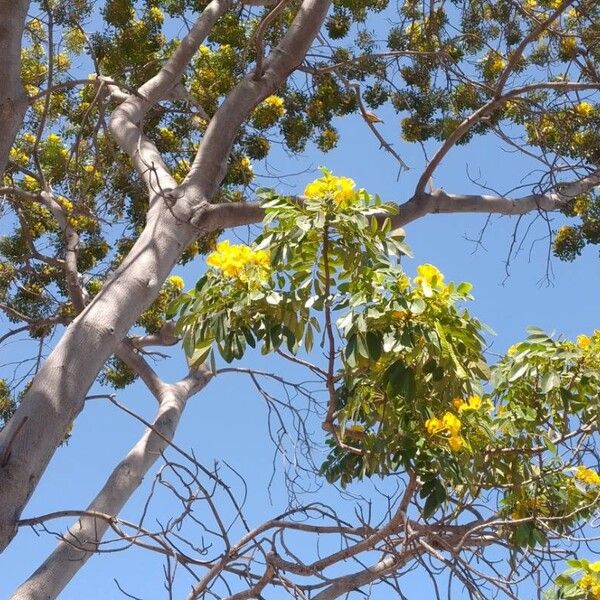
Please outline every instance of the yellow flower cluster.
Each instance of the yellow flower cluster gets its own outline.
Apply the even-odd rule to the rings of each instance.
[[[83,167],[83,171],[87,174],[89,181],[96,186],[100,186],[103,182],[103,177],[101,172],[92,164],[85,164]]]
[[[37,137],[33,134],[29,132],[27,132],[23,134],[22,138],[24,142],[28,144],[33,145],[37,142]]]
[[[477,395],[473,395],[465,400],[459,398],[453,399],[453,404],[460,414],[461,413],[467,411],[478,411],[483,407],[488,410],[492,410],[493,406],[489,400],[483,401],[481,397]]]
[[[257,106],[253,113],[252,117],[253,125],[260,129],[264,129],[273,125],[286,114],[286,111],[284,101],[281,97],[274,95],[268,97],[261,103]]]
[[[441,419],[435,417],[428,419],[425,423],[425,428],[429,436],[439,435],[449,436],[447,440],[450,448],[453,452],[457,452],[461,450],[464,445],[464,440],[460,433],[462,424],[459,418],[451,412],[446,412]]]
[[[228,277],[236,278],[244,282],[248,281],[253,275],[260,280],[264,280],[268,277],[270,266],[270,256],[268,251],[262,250],[254,250],[248,246],[243,244],[237,245],[232,245],[226,240],[216,245],[216,251],[210,254],[207,258],[207,264],[221,271]]]
[[[577,468],[575,474],[575,478],[579,480],[588,485],[593,485],[600,486],[600,476],[597,472],[592,469],[582,466]]]
[[[576,54],[578,46],[577,39],[573,36],[565,36],[560,40],[559,47],[561,53],[567,57],[572,57]]]
[[[585,335],[578,335],[577,338],[577,345],[581,350],[585,350],[588,349],[591,344],[591,338]]]
[[[65,34],[63,40],[67,49],[72,52],[81,53],[83,49],[86,40],[85,35],[83,31],[77,27],[72,27],[74,28],[68,30]]]
[[[414,278],[414,283],[423,287],[427,286],[433,289],[440,289],[444,287],[444,282],[443,284],[444,276],[434,265],[427,263],[418,266],[417,269],[418,276]]]
[[[282,117],[286,111],[284,104],[284,100],[280,97],[275,95],[271,95],[264,100],[263,104],[270,108],[273,112],[277,114],[278,117]]]
[[[483,72],[485,76],[491,79],[496,77],[500,75],[506,66],[506,60],[501,56],[495,52],[490,52],[486,58],[483,67]]]
[[[164,21],[164,15],[158,6],[153,6],[149,9],[148,13],[150,20],[159,25],[161,25]]]
[[[167,278],[167,284],[168,284],[176,289],[180,291],[182,291],[184,287],[184,281],[182,277],[175,275],[174,275]]]
[[[305,196],[311,199],[322,199],[331,198],[339,206],[346,206],[355,198],[355,183],[352,179],[345,177],[339,177],[326,173],[323,177],[315,180],[307,185],[304,192]]]
[[[548,514],[548,506],[547,499],[543,497],[531,497],[527,498],[522,498],[516,502],[511,513],[511,519],[520,519],[528,517],[535,513]]]
[[[29,155],[24,151],[17,148],[12,148],[9,155],[11,160],[18,164],[20,166],[26,166],[29,161]]]
[[[574,107],[574,111],[578,116],[586,118],[591,116],[594,111],[594,107],[588,102],[583,101],[578,104]]]
[[[578,583],[579,587],[589,592],[587,598],[590,600],[600,600],[600,582],[598,578],[589,573],[587,573],[582,577]],[[598,563],[593,563],[590,568],[594,565],[598,565]]]

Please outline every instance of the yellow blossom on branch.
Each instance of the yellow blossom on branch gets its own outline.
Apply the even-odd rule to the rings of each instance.
[[[422,286],[428,286],[434,289],[442,288],[443,286],[444,275],[433,265],[427,263],[418,266],[417,269],[418,276],[414,278],[415,284]]]
[[[284,101],[281,97],[274,95],[268,97],[261,103],[257,106],[253,112],[252,117],[253,124],[260,129],[264,129],[273,125],[286,114],[286,111]]]
[[[582,101],[573,108],[578,116],[586,118],[591,116],[594,111],[594,107],[588,102]]]
[[[434,435],[444,431],[445,427],[443,423],[440,419],[434,417],[429,419],[425,423],[425,429],[429,435]]]
[[[168,277],[167,282],[168,284],[180,291],[183,290],[184,286],[184,281],[182,277],[175,275]]]
[[[600,476],[597,472],[592,469],[582,466],[577,468],[575,474],[575,478],[579,480],[588,485],[600,485]]]
[[[445,427],[451,434],[451,435],[456,436],[460,430],[462,426],[460,419],[450,412],[446,412],[443,417],[442,421]]]
[[[466,399],[468,400],[463,400],[458,398],[453,401],[453,404],[460,414],[465,411],[477,411],[483,406],[489,410],[493,409],[493,406],[489,400],[484,401],[479,395],[473,395]]]
[[[352,179],[345,177],[337,177],[327,172],[323,177],[315,180],[307,185],[304,192],[305,196],[311,199],[319,199],[332,198],[338,206],[347,206],[355,196],[355,183]]]
[[[448,444],[450,448],[453,452],[457,452],[461,450],[463,448],[464,444],[464,439],[459,435],[454,435],[449,438]]]
[[[581,350],[585,350],[588,349],[591,344],[591,338],[585,335],[578,335],[577,338],[577,345]]]
[[[260,280],[265,280],[268,276],[270,268],[270,256],[268,251],[264,250],[254,250],[245,244],[233,245],[227,240],[217,244],[215,252],[211,253],[207,258],[207,264],[219,270],[228,277],[236,278],[241,281],[245,282],[254,275]]]
[[[284,105],[284,101],[282,98],[275,95],[273,95],[266,98],[263,103],[270,108],[280,117],[284,115],[286,111]]]

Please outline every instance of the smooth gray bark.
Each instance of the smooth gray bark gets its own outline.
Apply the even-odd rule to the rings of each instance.
[[[28,9],[30,4],[29,0],[0,0],[0,177],[3,175],[15,137],[21,126],[28,106],[28,98],[23,87],[20,75],[21,63],[20,55],[21,51],[21,41]]]
[[[207,226],[205,220],[212,199],[225,173],[227,158],[240,125],[256,105],[278,88],[300,63],[323,23],[330,4],[329,0],[305,0],[283,40],[266,60],[264,72],[258,80],[252,74],[242,80],[230,94],[210,123],[191,171],[182,188],[166,194],[162,182],[170,179],[154,147],[138,133],[139,144],[132,145],[139,116],[146,108],[128,100],[117,110],[110,128],[121,146],[128,150],[151,191],[147,225],[125,260],[107,281],[100,292],[68,328],[37,374],[13,417],[0,434],[0,551],[6,547],[16,533],[16,525],[22,511],[70,424],[83,407],[84,398],[101,368],[142,312],[157,296],[163,283],[187,246],[200,234],[219,227],[220,223],[214,222]],[[176,72],[163,76],[166,68],[177,67],[175,54],[155,78],[142,87],[148,102],[156,102],[167,96],[178,77]],[[161,179],[160,189],[152,193],[157,177]],[[183,53],[188,50],[182,42]]]
[[[144,477],[172,439],[187,401],[190,397],[204,387],[210,378],[210,372],[204,368],[191,374],[183,380],[173,385],[163,384],[158,394],[159,408],[152,427],[147,429],[141,438],[111,474],[102,489],[88,507],[87,511],[116,516],[141,483]],[[94,553],[109,527],[107,520],[86,516],[81,518],[71,527],[57,547],[37,570],[14,593],[11,600],[51,600],[57,598],[68,583]]]

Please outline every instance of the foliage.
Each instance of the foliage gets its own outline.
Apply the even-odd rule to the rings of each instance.
[[[450,149],[484,136],[521,155],[524,167],[515,179],[535,201],[528,210],[547,217],[545,201],[563,214],[548,224],[549,242],[556,257],[570,262],[600,240],[600,197],[590,184],[563,196],[570,183],[596,174],[600,153],[599,3],[592,0],[464,0],[390,3],[386,0],[335,0],[321,33],[294,73],[250,109],[238,129],[211,204],[245,204],[258,197],[266,214],[261,234],[248,246],[217,240],[221,231],[203,232],[180,254],[179,266],[207,254],[208,271],[190,291],[178,275],[169,276],[128,333],[139,357],[146,341],[159,338],[179,314],[177,329],[191,366],[241,360],[250,349],[326,362],[312,371],[324,380],[327,451],[319,475],[346,488],[370,478],[416,480],[418,491],[416,518],[421,525],[461,526],[483,503],[497,543],[508,546],[512,556],[549,548],[582,527],[598,508],[600,478],[594,444],[598,420],[600,332],[570,342],[531,327],[527,338],[490,366],[486,349],[487,330],[464,306],[472,300],[470,283],[448,283],[435,265],[421,264],[412,278],[404,271],[402,257],[409,255],[403,231],[392,227],[424,192],[434,170]],[[107,0],[99,5],[83,0],[34,4],[25,28],[20,73],[30,104],[1,183],[0,212],[5,225],[0,238],[0,310],[11,326],[2,342],[22,333],[35,343],[35,366],[0,379],[0,429],[14,413],[54,334],[62,334],[120,266],[146,227],[150,194],[131,157],[117,147],[107,127],[108,117],[123,99],[160,71],[199,12],[207,6],[206,0]],[[284,37],[301,4],[295,1],[278,5],[235,4],[217,21],[168,96],[151,107],[140,126],[180,189],[159,191],[162,199],[176,198],[206,137],[208,125],[241,81],[257,78],[261,59]],[[344,142],[339,123],[348,116],[362,119],[384,150],[404,168],[403,151],[409,145],[423,148],[429,170],[400,210],[326,170],[297,197],[257,186],[260,174],[282,150],[293,156],[314,148],[326,153]],[[573,560],[548,597],[599,599],[598,563]],[[98,384],[122,390],[140,375],[122,357],[112,356],[97,377]],[[400,144],[384,139],[384,121],[374,111],[400,125]],[[450,201],[432,211],[454,212]]]
[[[355,190],[351,179],[336,177],[324,169],[324,176],[308,185],[303,202],[264,190],[265,224],[255,248],[222,242],[208,259],[211,268],[193,289],[179,296],[170,310],[181,314],[177,327],[191,363],[204,362],[216,349],[227,362],[242,358],[247,348],[261,343],[262,353],[276,352],[284,343],[293,355],[305,350],[309,359],[315,331],[325,328],[321,344],[334,367],[328,374],[336,424],[329,440],[330,452],[321,469],[329,481],[347,485],[354,480],[403,472],[416,475],[422,484],[423,518],[431,518],[441,506],[450,503],[458,514],[484,493],[494,492],[497,516],[506,521],[501,533],[514,548],[547,544],[547,528],[567,534],[595,512],[600,498],[600,474],[585,465],[586,453],[569,451],[572,437],[591,435],[599,419],[600,367],[600,331],[572,342],[555,339],[535,328],[490,370],[485,360],[483,326],[459,305],[470,298],[470,285],[447,283],[434,265],[422,264],[412,282],[401,267],[398,258],[409,253],[401,232],[390,232],[388,214],[392,209],[363,190]],[[335,331],[330,319],[333,312],[337,315]]]

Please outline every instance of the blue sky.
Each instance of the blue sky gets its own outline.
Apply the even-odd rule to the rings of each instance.
[[[548,234],[540,219],[510,267],[510,277],[506,277],[505,261],[516,219],[493,217],[480,247],[468,240],[477,238],[486,218],[479,215],[432,215],[406,227],[407,240],[416,258],[404,264],[410,273],[422,262],[435,263],[449,280],[473,282],[475,300],[469,310],[496,331],[490,351],[500,353],[525,334],[526,325],[533,324],[571,337],[600,327],[597,308],[600,285],[597,249],[589,248],[572,264],[552,259],[553,278],[545,281],[548,240],[533,241]],[[275,449],[268,439],[266,406],[244,375],[223,375],[190,402],[175,439],[184,449],[193,449],[204,465],[226,460],[248,480],[247,515],[253,525],[284,510],[287,499],[281,480],[281,473],[277,473],[269,494]],[[24,515],[33,516],[55,510],[84,508],[115,465],[137,440],[144,427],[106,401],[91,400],[75,423],[71,441],[57,452]],[[400,142],[399,116],[382,110],[383,130],[412,168],[398,177],[398,166],[378,146],[365,124],[356,119],[340,123],[341,139],[339,148],[325,156],[311,147],[304,155],[292,159],[280,153],[268,161],[282,173],[302,173],[285,179],[282,191],[301,191],[306,183],[316,176],[318,165],[325,165],[336,173],[353,177],[358,185],[387,200],[400,201],[409,198],[424,164],[419,149]],[[168,597],[162,587],[162,558],[135,548],[118,554],[107,554],[92,558],[61,597],[66,600],[121,598],[113,579],[117,579],[127,592],[148,600]],[[528,168],[514,155],[500,150],[492,138],[480,138],[451,152],[435,175],[435,184],[453,193],[476,193],[480,191],[467,176],[480,173],[486,184],[503,191],[519,183]],[[2,557],[0,598],[4,598],[36,568],[55,544],[51,536],[24,530]],[[118,395],[120,401],[150,419],[156,404],[142,385],[135,384]],[[173,358],[162,363],[159,368],[165,379],[174,380],[185,373],[185,364],[177,349],[168,349]],[[298,376],[296,371],[271,358],[252,357],[241,364],[282,371],[288,377]],[[176,270],[190,287],[203,271],[203,259]],[[137,519],[152,476],[123,513],[123,518]],[[156,514],[168,515],[167,498],[157,498]],[[422,598],[413,579],[406,589],[411,600]],[[176,597],[180,597],[188,581],[184,575]],[[53,522],[52,527],[60,532],[66,523]],[[240,489],[232,472],[227,477]],[[299,552],[305,551],[304,543],[298,542]],[[264,172],[262,165],[256,165],[256,173]],[[325,490],[320,497],[334,498]],[[554,224],[563,218],[556,215]]]

